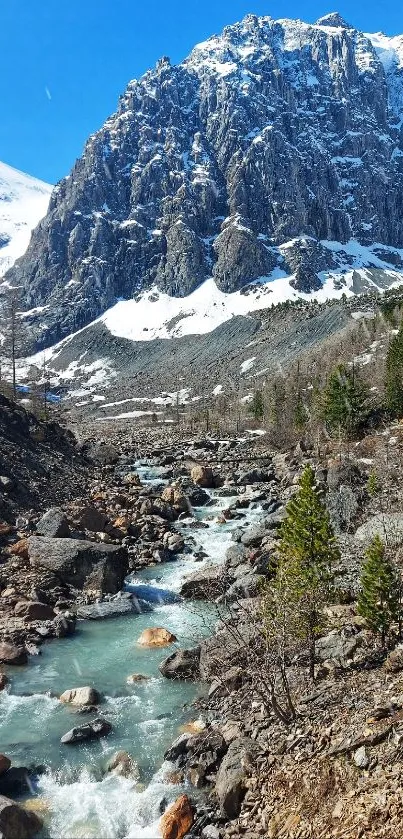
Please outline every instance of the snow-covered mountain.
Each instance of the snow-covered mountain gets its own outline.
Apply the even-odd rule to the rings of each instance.
[[[2,277],[18,258],[24,254],[28,246],[32,230],[45,215],[48,208],[52,187],[43,182],[0,162],[0,277]]]
[[[175,67],[164,57],[140,79],[130,82],[119,102],[117,111],[89,141],[71,173],[54,189],[47,216],[39,225],[24,256],[6,277],[25,286],[27,319],[42,333],[42,346],[53,344],[103,315],[113,334],[140,340],[206,331],[236,314],[298,296],[333,297],[386,287],[403,278],[403,36],[366,35],[332,12],[313,24],[251,15],[195,47],[187,59]]]

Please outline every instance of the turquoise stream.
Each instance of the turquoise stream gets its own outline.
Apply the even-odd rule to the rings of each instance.
[[[180,646],[192,646],[214,626],[215,616],[206,604],[182,602],[158,607],[148,614],[99,621],[80,621],[74,637],[45,644],[39,656],[31,658],[28,667],[9,670],[12,685],[0,695],[0,751],[10,756],[15,766],[45,765],[47,772],[39,778],[30,798],[39,797],[45,805],[45,836],[55,839],[121,839],[159,836],[158,825],[161,813],[168,803],[179,795],[183,788],[169,782],[169,765],[163,762],[164,751],[180,732],[180,726],[196,716],[190,705],[204,687],[193,683],[168,681],[159,674],[158,665],[175,647],[152,650],[139,647],[136,642],[144,628],[155,626],[164,626],[176,635]],[[136,580],[177,591],[185,576],[204,565],[223,561],[235,522],[222,525],[216,522],[218,511],[229,504],[230,499],[217,497],[213,506],[197,512],[198,517],[208,521],[208,529],[190,530],[185,523],[179,525],[186,538],[192,538],[208,555],[204,562],[195,562],[192,555],[186,555],[184,559],[147,569],[136,576]],[[88,717],[59,702],[57,698],[64,690],[91,684],[103,695],[99,713],[112,723],[113,731],[107,738],[84,745],[68,746],[60,744],[60,736],[74,726],[85,723]],[[127,751],[139,766],[141,783],[104,773],[109,758],[120,749]],[[142,480],[148,483],[158,480],[158,471],[139,467]],[[150,677],[142,683],[127,684],[127,677],[135,672]],[[259,513],[258,508],[247,513],[248,521],[254,520]]]

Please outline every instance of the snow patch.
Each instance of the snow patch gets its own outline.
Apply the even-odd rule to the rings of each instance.
[[[0,162],[0,277],[4,275],[17,259],[24,254],[28,246],[32,231],[46,214],[52,190],[52,186],[19,171],[5,164]]]

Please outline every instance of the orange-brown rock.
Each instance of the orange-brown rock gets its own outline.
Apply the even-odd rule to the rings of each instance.
[[[154,628],[145,629],[140,636],[137,642],[139,645],[147,647],[163,647],[177,641],[177,637],[168,630],[160,627],[152,627]]]
[[[171,805],[161,818],[160,825],[160,829],[163,839],[182,839],[186,835],[193,824],[194,818],[192,805],[187,795],[182,795]]]
[[[28,559],[28,546],[27,539],[23,538],[15,543],[9,547],[8,551],[11,555],[21,557],[19,558]]]
[[[113,523],[113,527],[116,528],[127,528],[130,524],[130,522],[128,518],[124,516],[119,516]]]
[[[214,487],[214,478],[212,469],[209,467],[201,465],[197,465],[192,468],[191,473],[191,477],[194,482],[195,483],[204,488],[210,488]]]

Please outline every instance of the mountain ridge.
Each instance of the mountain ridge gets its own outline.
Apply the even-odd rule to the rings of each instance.
[[[386,287],[403,277],[403,75],[403,37],[369,36],[351,27],[335,12],[312,23],[251,15],[198,45],[182,63],[173,67],[166,56],[138,80],[130,81],[116,111],[87,142],[83,155],[53,193],[48,213],[36,230],[26,255],[13,267],[7,278],[24,286],[28,321],[42,333],[37,346],[49,346],[96,319],[119,301],[155,292],[185,298],[212,277],[218,290],[230,295],[258,282],[276,290],[283,281],[285,298],[320,292],[324,288],[328,297]]]

